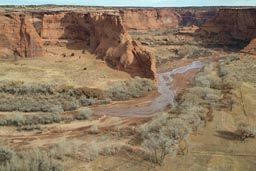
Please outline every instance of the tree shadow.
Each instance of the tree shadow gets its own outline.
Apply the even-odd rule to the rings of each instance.
[[[240,140],[240,138],[239,134],[235,132],[225,131],[216,131],[217,135],[216,133],[215,136],[225,139],[230,140]]]

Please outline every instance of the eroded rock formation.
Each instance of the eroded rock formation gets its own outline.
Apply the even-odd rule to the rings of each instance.
[[[68,42],[66,46],[72,50],[74,41],[80,41],[85,44],[83,48],[86,48],[99,57],[107,61],[109,65],[117,69],[123,70],[128,72],[135,76],[137,75],[156,80],[156,74],[155,59],[154,54],[143,48],[141,44],[133,40],[126,31],[119,16],[105,13],[89,12],[85,13],[79,12],[69,12],[42,12],[42,14],[36,13],[31,16],[27,16],[24,14],[13,13],[9,15],[1,15],[0,18],[1,27],[0,32],[0,50],[1,56],[12,55],[17,55],[23,57],[39,57],[43,56],[43,45],[42,40],[53,41],[57,41],[62,39]]]
[[[205,37],[206,37],[215,41],[225,43],[229,43],[233,41],[250,41],[254,38],[256,37],[256,9],[220,9],[215,17],[204,24],[203,24],[197,32],[197,34],[204,38]]]
[[[24,14],[1,14],[0,17],[0,27],[1,25],[0,34],[0,56],[13,55],[18,55],[22,57],[38,57],[43,56],[43,45],[41,39],[35,30],[35,29],[31,23],[28,19]]]

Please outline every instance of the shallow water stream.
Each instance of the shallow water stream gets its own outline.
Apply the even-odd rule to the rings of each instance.
[[[201,62],[197,61],[193,62],[192,63],[192,64],[180,67],[167,72],[161,73],[158,74],[158,88],[159,96],[154,97],[149,100],[145,97],[123,102],[116,102],[106,105],[102,105],[95,107],[92,108],[93,110],[96,114],[105,115],[127,116],[128,117],[147,117],[151,116],[155,113],[160,112],[165,110],[170,103],[170,102],[174,101],[176,92],[171,88],[170,84],[173,80],[173,75],[177,74],[181,74],[189,71],[194,69],[198,69],[202,67],[203,65]]]

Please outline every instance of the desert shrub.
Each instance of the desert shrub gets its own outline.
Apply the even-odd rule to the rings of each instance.
[[[22,126],[17,129],[19,131],[30,131],[37,130],[41,130],[41,127],[38,125],[24,125],[26,126]]]
[[[204,76],[199,76],[195,78],[195,85],[201,87],[210,87],[210,81]]]
[[[93,124],[90,128],[90,133],[93,134],[98,134],[99,132],[98,126],[95,124]]]
[[[52,171],[62,171],[64,168],[62,164],[62,163],[55,159],[46,152],[38,149],[35,149],[18,153],[11,150],[5,147],[0,147],[0,161],[1,159],[0,171],[45,171],[43,170]]]
[[[217,89],[221,88],[222,81],[217,72],[218,71],[214,71],[213,65],[209,64],[205,66],[202,72],[199,73],[196,77],[194,81],[194,85],[196,86],[203,87],[207,87],[215,89]]]
[[[82,96],[82,98],[81,96],[79,100],[81,105],[83,106],[87,106],[92,105],[96,103],[96,100],[92,98],[87,98],[86,96]]]
[[[161,128],[160,132],[162,132],[170,138],[178,141],[181,140],[186,139],[190,132],[190,130],[189,128],[182,119],[178,118],[172,118],[174,119],[169,119],[167,123],[167,126]]]
[[[220,65],[218,74],[219,74],[220,77],[223,77],[229,74],[229,70],[223,65]]]
[[[56,114],[60,114],[64,112],[64,111],[61,105],[57,106],[56,105],[52,106],[49,110],[50,112]]]
[[[70,116],[63,116],[62,119],[65,123],[71,123],[74,119],[74,117]]]
[[[74,98],[70,98],[70,99],[64,101],[63,104],[63,109],[66,111],[71,111],[76,109],[79,108],[80,104],[78,100]]]
[[[240,83],[238,79],[233,75],[228,75],[224,77],[223,80],[223,86],[222,84],[223,89],[234,89],[240,87]]]
[[[256,128],[255,126],[251,126],[246,124],[239,124],[237,128],[237,132],[239,135],[241,140],[245,140],[247,138],[255,138],[256,136]]]
[[[5,121],[6,119],[6,124],[9,125],[19,126],[24,125],[26,121],[22,113],[13,113],[15,114],[10,114],[6,116]]]
[[[78,120],[82,120],[89,119],[93,114],[93,112],[90,108],[84,107],[80,109],[79,110],[79,114],[74,118]]]
[[[117,153],[121,150],[122,146],[118,144],[111,144],[107,143],[106,146],[105,146],[100,150],[100,154],[105,156],[109,155],[113,155]]]
[[[221,99],[220,95],[214,94],[207,94],[205,98],[205,100],[209,102],[210,104],[214,104],[218,103]]]
[[[13,151],[9,149],[4,147],[0,147],[0,161],[1,165],[5,165],[10,162],[13,157],[14,153]]]
[[[110,88],[108,91],[110,95],[110,97],[114,100],[128,100],[128,99],[140,97],[151,91],[155,89],[156,87],[152,80],[144,78],[136,77],[130,82],[126,81],[124,81],[119,83]]]
[[[95,142],[93,142],[87,146],[83,149],[83,158],[87,161],[91,161],[97,158],[99,154],[99,148],[97,143]]]
[[[33,112],[52,112],[53,108],[61,106],[65,111],[70,110],[74,110],[80,107],[81,105],[84,106],[95,104],[109,103],[110,102],[105,91],[93,88],[82,87],[80,88],[75,88],[71,86],[44,85],[38,84],[26,84],[22,82],[16,81],[0,81],[0,111],[10,111]]]
[[[63,164],[55,159],[50,155],[47,152],[39,150],[40,149],[35,149],[25,154],[29,158],[25,160],[28,160],[29,168],[30,171],[41,171],[45,170],[50,171],[62,171],[64,168]]]
[[[152,119],[149,123],[143,125],[139,128],[139,132],[142,138],[145,138],[149,136],[148,134],[152,132],[157,132],[164,126],[165,126],[169,118],[169,114],[164,112],[163,113],[159,113],[153,118]]]
[[[53,113],[49,113],[30,115],[25,116],[21,113],[17,113],[15,114],[10,114],[1,118],[0,121],[0,125],[3,126],[10,126],[8,125],[15,126],[33,125],[41,124],[44,124],[59,123],[62,119],[60,114]]]
[[[181,57],[195,58],[202,57],[206,57],[212,55],[212,52],[210,50],[200,47],[189,45],[184,45],[186,46],[182,46],[178,51],[177,55]]]
[[[28,125],[29,124],[44,124],[59,123],[62,119],[61,120],[61,115],[59,114],[52,113],[48,113],[46,114],[34,115],[28,116],[26,121]]]

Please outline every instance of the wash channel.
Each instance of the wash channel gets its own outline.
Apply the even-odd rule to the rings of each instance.
[[[132,117],[148,117],[153,115],[158,112],[164,111],[168,106],[169,104],[175,100],[175,96],[176,92],[170,85],[170,83],[174,80],[173,75],[178,74],[182,74],[186,72],[188,72],[195,69],[199,69],[203,67],[203,63],[198,61],[194,61],[189,65],[183,66],[172,70],[167,72],[161,73],[158,74],[158,93],[159,95],[152,98],[144,97],[128,101],[120,102],[114,102],[110,104],[97,106],[92,108],[93,110],[96,114],[105,115],[123,116]]]

